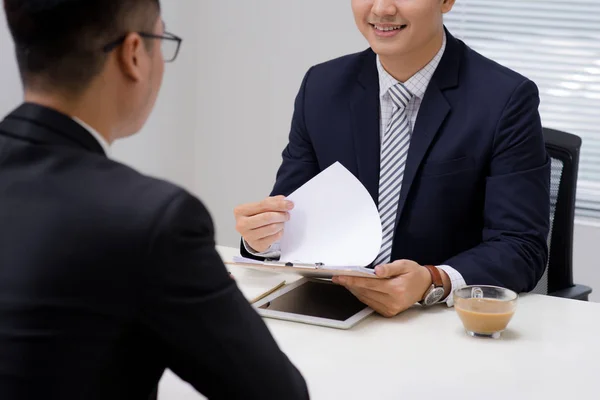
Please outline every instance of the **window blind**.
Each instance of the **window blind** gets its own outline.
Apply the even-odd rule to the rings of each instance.
[[[543,126],[572,133],[581,137],[583,142],[580,158],[576,216],[600,219],[600,0],[457,0],[453,10],[445,16],[445,24],[452,33],[480,53],[522,74],[535,82],[539,88],[541,101],[540,112]]]

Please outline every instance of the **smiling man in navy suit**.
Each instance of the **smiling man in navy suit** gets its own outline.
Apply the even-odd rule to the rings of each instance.
[[[466,284],[486,284],[502,286],[520,292],[532,290],[544,272],[548,253],[546,240],[549,227],[549,188],[550,164],[545,149],[538,107],[540,99],[536,85],[526,78],[478,54],[448,32],[443,25],[443,15],[452,9],[455,0],[353,0],[352,5],[357,26],[371,45],[368,50],[336,59],[311,68],[305,76],[296,100],[289,140],[271,197],[258,203],[242,205],[235,209],[237,228],[243,237],[242,252],[248,256],[276,256],[284,225],[293,206],[285,197],[334,162],[339,161],[363,183],[378,206],[383,227],[383,244],[374,264],[376,274],[389,279],[378,280],[343,277],[334,279],[382,315],[393,316],[419,302],[427,306],[442,302],[452,303],[451,291]]]

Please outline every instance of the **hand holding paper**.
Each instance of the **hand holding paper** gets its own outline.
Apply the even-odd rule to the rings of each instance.
[[[278,265],[284,268],[286,263],[305,266],[295,271],[308,268],[314,270],[318,265],[321,270],[328,270],[330,274],[341,275],[345,272],[358,271],[365,275],[374,276],[373,271],[364,267],[369,266],[379,252],[382,238],[381,225],[378,210],[369,193],[356,177],[340,164],[336,162],[286,198],[294,203],[294,208],[289,211],[290,219],[284,223],[281,241],[281,256],[278,264],[268,262],[259,264],[272,267]],[[252,214],[252,210],[259,210],[261,206],[256,205],[236,210],[236,216]]]
[[[289,220],[290,216],[288,212],[293,208],[293,203],[281,196],[267,198],[260,202],[241,205],[234,210],[234,214],[236,219],[236,229],[252,249],[258,252],[265,252],[272,244],[281,239],[283,235],[284,223]]]

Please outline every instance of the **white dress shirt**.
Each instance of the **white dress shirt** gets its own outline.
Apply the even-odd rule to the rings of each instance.
[[[107,157],[110,155],[110,145],[106,139],[98,132],[93,128],[78,118],[76,117],[72,117],[73,120],[79,124],[85,129],[98,141]]]
[[[410,123],[413,130],[424,95],[434,73],[440,62],[446,47],[446,36],[444,32],[443,42],[439,51],[429,63],[403,84],[413,95],[407,107],[407,111]],[[380,135],[383,136],[396,107],[389,93],[389,89],[399,82],[384,69],[379,57],[377,55],[376,60],[379,77],[381,118]],[[452,290],[465,286],[465,281],[461,274],[453,268],[447,265],[437,266],[447,273],[451,281],[451,288],[450,295],[444,300],[448,306],[453,306]],[[280,243],[274,243],[266,252],[258,253],[252,250],[244,240],[244,245],[251,254],[267,258],[277,258],[280,254]]]

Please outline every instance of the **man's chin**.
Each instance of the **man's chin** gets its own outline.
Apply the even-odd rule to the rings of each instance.
[[[369,41],[371,47],[373,51],[381,57],[397,57],[407,52],[406,46],[401,43],[393,42],[384,42],[376,39]]]
[[[371,47],[374,52],[381,57],[386,58],[394,58],[402,55],[404,52],[403,48],[397,46],[385,45],[375,44],[371,46]]]

